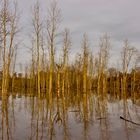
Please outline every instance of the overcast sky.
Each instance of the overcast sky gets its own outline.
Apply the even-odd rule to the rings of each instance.
[[[123,40],[128,39],[130,43],[140,50],[140,15],[140,0],[58,0],[58,4],[61,9],[62,17],[63,21],[62,19],[61,27],[65,28],[66,27],[70,29],[72,38],[73,45],[71,53],[79,51],[79,50],[81,43],[83,33],[87,33],[89,37],[90,41],[90,46],[94,52],[95,51],[96,51],[98,47],[98,43],[100,36],[104,33],[109,33],[111,37],[112,41],[112,47],[113,47],[111,52],[112,58],[112,62],[111,62],[113,65],[113,60],[117,59],[117,57],[119,54],[121,47],[122,49]],[[35,0],[18,0],[19,2],[20,9],[22,14],[22,23],[24,28],[23,29],[29,25],[29,23],[31,15],[31,7]],[[40,2],[42,6],[42,10],[45,14],[46,10],[45,9],[49,6],[50,0],[40,0]]]

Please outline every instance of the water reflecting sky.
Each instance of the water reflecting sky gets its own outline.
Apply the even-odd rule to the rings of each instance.
[[[52,104],[49,103],[47,97],[40,99],[36,97],[32,97],[28,95],[24,96],[20,96],[19,94],[12,95],[3,102],[0,99],[0,110],[1,114],[0,119],[0,139],[3,140],[51,140],[49,139],[60,140],[95,140],[138,140],[140,135],[140,126],[120,119],[120,116],[132,121],[138,123],[140,122],[140,106],[133,104],[130,98],[126,101],[117,99],[113,97],[109,96],[105,98],[96,95],[92,93],[89,93],[81,95],[80,93],[76,93],[75,96],[58,98],[54,97]]]

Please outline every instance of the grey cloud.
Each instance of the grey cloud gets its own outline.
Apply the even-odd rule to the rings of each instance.
[[[85,32],[90,33],[91,43],[98,44],[98,40],[96,41],[97,37],[103,33],[106,32],[110,33],[114,41],[115,46],[120,46],[125,38],[128,38],[132,43],[135,42],[138,47],[140,44],[140,27],[139,29],[140,21],[140,14],[139,16],[140,10],[139,6],[140,4],[140,0],[58,0],[58,3],[61,9],[63,19],[61,27],[63,28],[67,27],[71,30],[73,43],[76,47],[74,48],[77,49],[81,45],[81,41],[82,35]],[[19,0],[20,6],[23,12],[23,24],[28,23],[27,19],[31,15],[30,10],[30,8],[34,0]],[[40,0],[41,3],[44,9],[44,12],[46,12],[46,8],[51,0]],[[113,51],[117,53],[117,48],[121,49],[121,47],[115,47]]]

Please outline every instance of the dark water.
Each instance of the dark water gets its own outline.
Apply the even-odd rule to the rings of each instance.
[[[54,97],[52,103],[50,104],[48,98],[44,98],[40,99],[36,97],[24,96],[19,96],[18,94],[14,96],[11,95],[6,101],[0,101],[0,140],[48,140],[52,139],[57,140],[140,140],[140,126],[124,120],[120,119],[120,115],[121,116],[136,123],[140,123],[140,106],[137,104],[133,104],[132,99],[127,99],[127,101],[117,99],[109,96],[105,98],[95,95],[91,93],[87,95],[72,95],[58,99]]]

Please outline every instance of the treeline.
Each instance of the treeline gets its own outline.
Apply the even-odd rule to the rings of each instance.
[[[64,89],[65,93],[71,90],[74,91],[81,91],[81,93],[84,93],[83,88],[83,73],[81,72],[77,73],[79,70],[72,66],[68,68],[69,77],[68,75],[67,80],[65,83],[63,81],[63,74],[61,71],[58,76],[58,72],[57,70],[54,74],[55,81],[53,83],[53,91],[54,93],[57,92],[58,88],[58,81],[59,83],[59,91],[62,93]],[[8,91],[15,92],[22,92],[36,93],[37,96],[37,90],[38,91],[37,87],[38,83],[37,74],[34,75],[34,80],[31,79],[29,75],[25,74],[25,75],[20,74],[22,73],[13,73],[15,74],[11,77],[9,74],[9,80]],[[123,73],[121,72],[115,70],[117,69],[111,68],[110,68],[106,76],[106,89],[107,90],[103,91],[104,87],[103,86],[101,83],[100,94],[103,92],[109,93],[116,96],[117,97],[118,95],[121,99],[122,95],[123,83],[122,84],[123,78]],[[139,93],[140,89],[140,70],[132,70],[131,73],[127,73],[126,83],[126,87],[127,97],[132,96],[135,92],[139,97],[140,95]],[[49,72],[41,71],[40,74],[41,79],[40,88],[42,95],[46,94],[49,91],[47,87],[48,87],[47,83],[48,83]],[[89,77],[88,75],[87,80],[87,91],[85,92],[92,91],[97,91],[98,87],[98,77]],[[0,85],[0,90],[2,87],[2,78],[1,76]],[[64,88],[63,85],[64,84],[65,84]]]
[[[31,42],[31,46],[29,48],[31,56],[31,60],[28,65],[24,68],[24,74],[19,74],[18,77],[15,73],[15,67],[17,56],[17,48],[19,47],[18,36],[20,36],[19,18],[18,9],[17,3],[12,3],[12,1],[6,0],[2,0],[0,5],[0,44],[1,78],[1,82],[0,82],[2,93],[3,98],[8,94],[9,90],[15,91],[18,90],[25,90],[32,93],[36,92],[39,98],[40,97],[48,94],[51,100],[54,92],[58,96],[67,94],[71,90],[79,90],[83,93],[86,93],[90,90],[96,90],[97,93],[106,96],[108,92],[112,93],[117,96],[125,98],[129,95],[136,97],[139,93],[140,85],[140,71],[136,69],[138,69],[138,63],[140,59],[140,54],[136,48],[131,47],[127,40],[125,40],[122,49],[121,54],[121,71],[116,68],[110,69],[108,65],[110,56],[111,43],[110,38],[106,33],[100,39],[99,46],[99,50],[97,54],[93,54],[93,53],[90,49],[89,42],[87,34],[84,34],[82,39],[81,52],[77,53],[74,60],[71,63],[69,60],[69,54],[72,47],[70,31],[68,29],[64,29],[63,33],[59,33],[59,27],[61,20],[61,12],[57,4],[57,2],[53,1],[47,11],[46,18],[42,18],[41,7],[38,1],[34,4],[31,17],[32,22],[30,26],[32,28],[30,38]],[[64,38],[61,44],[62,48],[62,54],[56,60],[57,42],[59,38]],[[130,66],[132,70],[130,70]]]

